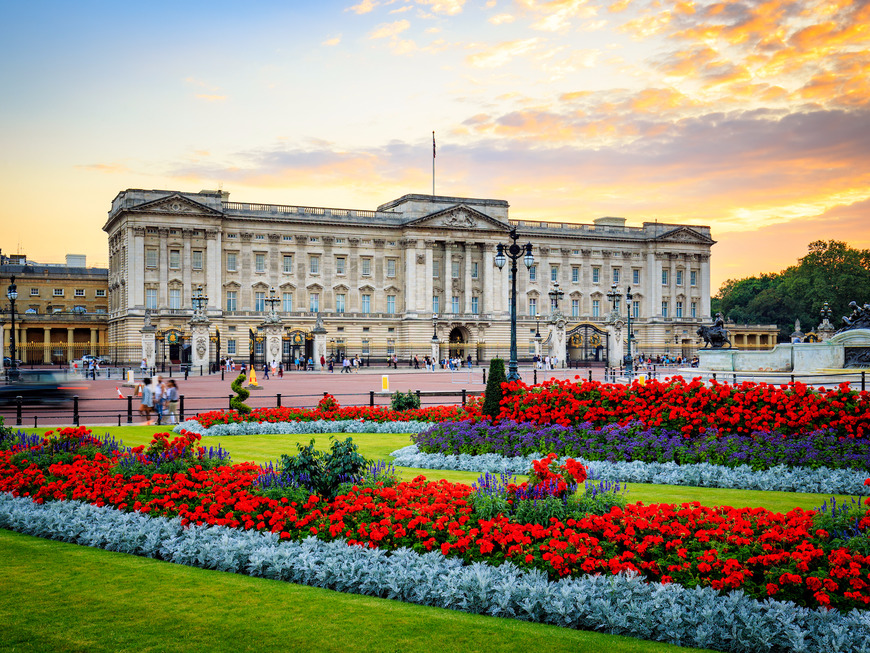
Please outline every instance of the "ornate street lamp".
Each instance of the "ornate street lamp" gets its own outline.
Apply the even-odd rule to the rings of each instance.
[[[438,317],[437,313],[433,313],[432,317],[433,329],[432,343],[437,345],[438,341],[437,328],[437,323]]]
[[[16,352],[15,306],[15,302],[18,296],[14,275],[13,275],[7,291],[7,297],[10,302],[11,323],[10,346],[10,378],[17,379],[18,375]]]
[[[518,236],[516,226],[508,233],[512,243],[507,249],[501,242],[497,246],[497,252],[495,258],[495,264],[501,270],[509,258],[511,262],[511,282],[510,315],[511,319],[510,330],[511,339],[509,369],[507,381],[521,380],[518,372],[516,330],[517,262],[522,257],[527,270],[531,268],[534,262],[532,251],[532,245],[529,241],[524,247],[517,244]]]
[[[626,374],[629,376],[633,373],[632,342],[631,309],[632,309],[631,303],[633,299],[630,286],[628,286],[625,294],[627,313],[627,353],[624,359],[624,366]]]
[[[559,302],[565,293],[560,288],[558,282],[555,282],[552,290],[548,294],[550,298],[551,308],[551,312],[555,317],[559,312]]]

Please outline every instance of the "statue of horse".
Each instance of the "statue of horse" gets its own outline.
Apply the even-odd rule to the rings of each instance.
[[[705,347],[716,348],[723,348],[727,345],[729,349],[733,346],[729,338],[727,332],[724,328],[716,326],[709,326],[703,325],[698,328],[697,333],[705,342]]]

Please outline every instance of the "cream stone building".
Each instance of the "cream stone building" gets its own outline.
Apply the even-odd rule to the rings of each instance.
[[[218,191],[188,192],[128,189],[116,195],[104,228],[109,240],[109,340],[137,348],[146,318],[157,334],[157,360],[183,361],[189,354],[193,302],[201,289],[209,333],[208,360],[230,355],[238,360],[274,360],[275,352],[265,350],[264,328],[280,322],[283,337],[279,357],[286,362],[314,354],[312,332],[319,317],[329,355],[357,355],[377,363],[395,355],[402,363],[431,354],[434,333],[441,357],[449,354],[481,360],[509,356],[510,264],[499,270],[494,261],[498,243],[509,245],[508,231],[516,227],[520,244],[531,243],[535,263],[529,270],[520,262],[517,280],[518,349],[520,361],[530,359],[535,350],[535,332],[543,334],[552,312],[550,293],[556,285],[564,293],[558,307],[566,319],[567,356],[571,362],[607,359],[608,351],[603,329],[614,308],[612,286],[620,290],[616,310],[623,320],[631,313],[635,352],[693,354],[698,345],[696,327],[710,321],[710,251],[713,244],[709,227],[644,222],[642,226],[627,226],[624,218],[605,217],[588,224],[510,220],[507,201],[409,194],[382,205],[375,211],[241,203]],[[626,307],[626,288],[631,287],[632,302]]]

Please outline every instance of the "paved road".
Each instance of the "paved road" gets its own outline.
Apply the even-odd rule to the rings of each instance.
[[[416,370],[401,366],[397,369],[368,368],[349,374],[313,371],[309,372],[295,371],[285,373],[282,378],[265,379],[260,373],[257,378],[260,389],[253,389],[247,402],[252,408],[277,406],[279,393],[281,406],[314,407],[326,391],[334,396],[341,405],[369,405],[371,391],[382,392],[383,376],[387,375],[389,391],[411,391],[456,393],[452,396],[422,396],[422,405],[445,405],[461,403],[461,391],[480,392],[484,390],[483,368],[464,369],[457,372]],[[69,379],[78,397],[80,423],[90,425],[122,424],[127,424],[128,398],[134,392],[132,387],[123,385],[119,372],[115,371],[110,379],[85,380],[78,375]],[[188,417],[198,412],[227,408],[233,374],[226,373],[222,381],[220,373],[202,376],[192,375],[186,380],[176,372],[171,377],[177,381],[180,394],[184,396],[184,412]],[[54,426],[73,424],[73,408],[71,404],[57,407],[35,406],[22,406],[22,426]],[[588,379],[589,369],[551,371],[537,370],[538,382],[548,378],[573,379],[578,373]],[[3,407],[0,411],[6,425],[16,424],[15,407]],[[519,370],[524,381],[532,383],[536,372],[527,366]],[[389,394],[375,394],[375,405],[390,405]],[[133,424],[142,422],[137,412],[138,402],[132,398]],[[595,367],[592,378],[603,380],[605,370]],[[124,397],[118,397],[118,389]]]

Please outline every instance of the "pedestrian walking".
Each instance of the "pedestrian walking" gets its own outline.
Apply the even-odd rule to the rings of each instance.
[[[179,395],[176,383],[173,379],[169,379],[166,383],[167,387],[165,395],[167,419],[169,424],[178,424],[178,409]]]
[[[263,368],[264,380],[268,380],[269,378],[269,365],[266,363],[264,363]]]
[[[137,387],[137,393],[141,397],[140,401],[139,412],[145,421],[146,425],[152,425],[151,414],[153,403],[153,395],[151,385],[151,378],[145,377],[141,385]]]

